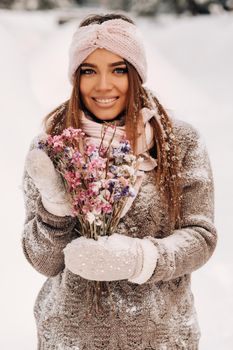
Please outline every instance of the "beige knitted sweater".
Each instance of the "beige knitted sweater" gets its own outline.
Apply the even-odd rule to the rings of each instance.
[[[88,308],[86,295],[87,281],[69,271],[64,265],[63,248],[78,235],[75,230],[76,220],[70,217],[57,217],[49,213],[43,208],[40,196],[31,179],[25,171],[23,183],[26,209],[26,218],[22,240],[25,256],[36,270],[48,277],[41,289],[35,303],[34,311],[38,332],[38,350],[104,350],[173,350],[177,349],[190,350],[197,350],[200,334],[191,287],[191,272],[205,264],[212,254],[216,245],[216,232],[213,222],[213,186],[212,175],[207,152],[198,132],[189,124],[174,119],[174,134],[180,145],[182,161],[182,204],[181,229],[171,231],[168,219],[168,208],[162,205],[161,195],[152,172],[147,172],[140,190],[132,206],[119,225],[118,233],[140,238],[149,236],[159,250],[159,259],[153,275],[146,283],[139,285],[124,280],[109,282],[111,291],[111,304],[106,294],[102,296],[103,312],[98,314],[93,311],[87,313]]]

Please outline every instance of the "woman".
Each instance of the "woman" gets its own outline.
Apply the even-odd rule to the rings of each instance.
[[[212,254],[216,245],[216,232],[213,222],[213,180],[207,152],[199,134],[190,124],[170,118],[156,97],[142,85],[146,79],[146,59],[140,36],[131,19],[121,14],[93,15],[83,20],[73,37],[70,49],[69,74],[73,87],[71,98],[47,116],[45,126],[46,134],[59,135],[65,127],[82,128],[89,139],[99,140],[103,122],[115,122],[117,126],[116,137],[122,130],[130,141],[134,154],[142,156],[138,192],[112,236],[96,240],[79,237],[76,229],[78,222],[71,214],[69,199],[60,176],[55,170],[51,161],[45,153],[37,148],[37,141],[44,136],[40,135],[33,141],[26,161],[24,179],[24,191],[26,207],[26,218],[22,242],[25,256],[36,270],[48,277],[37,298],[34,309],[38,332],[38,349],[125,349],[162,349],[198,349],[200,334],[191,288],[191,273],[205,264]],[[102,309],[100,313],[90,308],[86,297],[87,281],[108,281],[111,295],[103,293],[101,297]],[[75,255],[69,256],[69,247],[74,247],[75,240]]]

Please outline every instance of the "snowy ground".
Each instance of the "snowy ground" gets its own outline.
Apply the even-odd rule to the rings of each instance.
[[[233,350],[233,280],[232,276],[233,262],[231,255],[233,240],[232,236],[233,230],[231,218],[231,201],[233,197],[232,176],[233,167],[231,163],[233,147],[232,129],[233,123],[233,71],[232,67],[233,51],[233,14],[224,14],[220,16],[175,19],[171,17],[161,17],[157,20],[141,19],[137,21],[144,35],[149,67],[149,75],[148,86],[152,88],[170,112],[177,117],[189,121],[201,130],[207,144],[213,168],[216,187],[216,223],[219,233],[218,246],[213,257],[204,267],[193,274],[193,289],[202,332],[201,350]],[[76,23],[70,23],[59,28],[56,24],[56,20],[59,15],[58,11],[46,13],[32,13],[0,11],[0,81],[1,107],[1,151],[2,166],[0,187],[1,193],[1,254],[0,343],[0,350],[29,350],[36,349],[36,331],[32,311],[34,300],[45,278],[34,271],[26,261],[21,251],[20,240],[24,217],[23,201],[20,187],[24,158],[31,139],[40,130],[42,117],[60,102],[69,97],[70,87],[67,80],[67,49]],[[79,14],[80,19],[88,12],[94,13],[92,9],[82,9]]]

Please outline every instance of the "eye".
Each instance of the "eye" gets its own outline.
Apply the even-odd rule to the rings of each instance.
[[[127,67],[123,68],[118,68],[114,69],[114,73],[115,72],[120,75],[123,74],[127,73],[128,71]]]
[[[88,68],[86,69],[81,69],[80,72],[81,75],[90,75],[96,72],[92,69]]]

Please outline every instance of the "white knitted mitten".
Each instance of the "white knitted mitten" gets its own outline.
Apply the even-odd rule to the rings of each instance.
[[[65,265],[70,271],[86,279],[100,281],[108,281],[128,279],[131,282],[141,284],[147,281],[153,273],[156,266],[158,255],[157,249],[153,243],[147,239],[134,238],[119,234],[114,234],[110,236],[102,236],[96,241],[92,239],[88,239],[84,237],[80,237],[74,240],[63,249],[65,257]]]
[[[70,201],[60,174],[56,171],[53,164],[51,160],[48,156],[44,151],[38,149],[34,149],[27,154],[25,167],[29,175],[33,180],[41,195],[42,203],[46,210],[54,215],[61,217],[71,215],[72,211]]]

